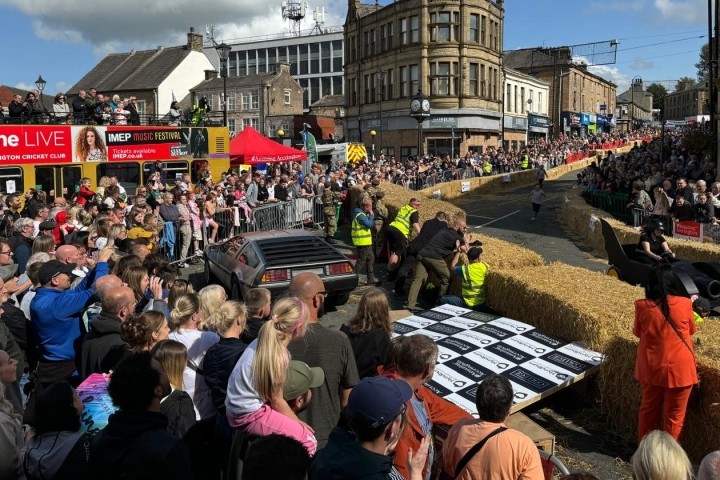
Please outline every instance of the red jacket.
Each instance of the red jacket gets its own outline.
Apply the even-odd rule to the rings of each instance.
[[[95,197],[95,191],[90,190],[83,186],[81,186],[76,195],[77,200],[77,204],[84,207],[87,202]]]
[[[668,322],[659,307],[651,300],[636,300],[635,305],[635,321],[633,332],[640,340],[637,352],[635,376],[638,381],[659,387],[676,388],[691,386],[698,382],[694,352],[690,352],[693,346],[691,337],[696,331],[691,300],[684,297],[668,296],[669,315],[687,344],[683,344],[678,335]]]
[[[461,419],[473,419],[471,415],[456,405],[438,396],[424,386],[420,386],[415,393],[416,397],[423,401],[427,413],[433,425],[452,425]],[[409,479],[410,475],[407,465],[407,456],[409,448],[417,452],[422,439],[425,435],[418,421],[410,401],[408,401],[406,414],[407,424],[395,449],[394,465],[398,471],[404,478]],[[394,368],[385,369],[381,366],[378,370],[380,374],[394,379],[401,378]],[[426,478],[428,469],[432,466],[426,463],[422,478]]]

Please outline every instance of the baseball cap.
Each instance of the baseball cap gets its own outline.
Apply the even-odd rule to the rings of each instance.
[[[66,264],[56,260],[50,260],[41,266],[39,272],[38,277],[41,285],[44,285],[48,283],[59,274],[66,274],[70,276],[74,276],[73,271],[76,267],[74,264]]]
[[[311,388],[316,388],[320,386],[324,383],[325,377],[323,369],[319,367],[310,367],[302,361],[291,360],[288,370],[286,381],[284,387],[283,395],[286,400],[292,400],[304,394]]]
[[[409,384],[403,380],[394,380],[384,376],[376,376],[363,378],[352,390],[348,400],[347,413],[362,416],[374,427],[388,424],[400,413],[404,404],[412,397],[413,391]]]

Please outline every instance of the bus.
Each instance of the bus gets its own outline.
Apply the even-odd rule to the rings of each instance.
[[[230,169],[229,144],[229,130],[225,127],[126,126],[80,125],[0,125],[0,194],[22,193],[31,188],[42,190],[52,196],[63,196],[70,200],[83,177],[89,177],[95,187],[103,176],[116,176],[129,195],[134,195],[138,186],[145,184],[150,174],[151,166],[158,161],[163,161],[163,169],[168,183],[185,173],[190,173],[192,183],[196,183],[208,168],[213,180],[219,180],[222,173]]]

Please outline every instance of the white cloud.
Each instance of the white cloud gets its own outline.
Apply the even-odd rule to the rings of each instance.
[[[620,72],[618,68],[608,65],[601,65],[597,66],[591,66],[587,69],[592,73],[616,84],[617,85],[617,92],[621,93],[629,88],[630,82],[628,76]]]
[[[703,0],[654,0],[655,7],[659,12],[663,19],[670,20],[677,23],[700,24],[706,24],[707,20],[707,2]]]
[[[638,58],[634,60],[630,66],[631,70],[649,70],[655,67],[654,63],[650,61]]]
[[[32,19],[35,35],[41,39],[76,44],[90,43],[98,57],[114,52],[153,48],[159,45],[169,46],[183,44],[189,27],[194,26],[197,32],[205,34],[205,24],[215,24],[216,38],[236,38],[283,33],[288,31],[287,23],[281,18],[281,2],[273,0],[269,2],[250,0],[217,0],[202,2],[191,0],[125,0],[121,2],[103,1],[89,4],[86,0],[65,0],[54,2],[43,0],[0,0],[0,4],[19,10]],[[328,0],[318,0],[308,7],[303,29],[313,28],[313,8],[326,7],[326,26],[343,25],[347,3]]]
[[[28,91],[38,88],[34,84],[22,82],[21,82],[14,85],[14,89],[15,88]]]

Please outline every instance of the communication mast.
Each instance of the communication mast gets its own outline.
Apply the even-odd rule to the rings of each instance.
[[[322,34],[323,32],[322,28],[325,23],[325,8],[323,7],[319,8],[317,7],[313,9],[313,19],[316,23],[310,33],[311,34],[317,33],[318,34]]]
[[[206,39],[208,42],[214,46],[218,45],[215,41],[214,34],[215,27],[214,24],[207,24],[205,25],[206,33]]]
[[[282,2],[282,6],[281,10],[283,18],[289,21],[289,31],[292,36],[300,37],[301,23],[305,16],[308,6],[306,2],[295,0],[287,0]]]

